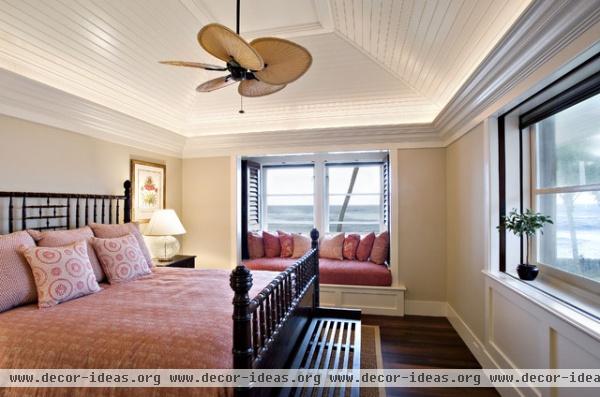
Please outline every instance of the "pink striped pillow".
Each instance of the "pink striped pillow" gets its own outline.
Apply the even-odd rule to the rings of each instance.
[[[93,223],[89,225],[94,233],[95,237],[104,239],[122,237],[132,233],[138,243],[141,251],[149,267],[153,267],[152,257],[146,245],[143,237],[139,229],[139,224],[132,222],[131,223],[121,224],[99,224]]]
[[[390,240],[389,239],[389,233],[386,231],[379,234],[375,239],[371,252],[370,260],[374,263],[380,265],[384,264],[388,258]]]
[[[288,258],[292,256],[293,252],[293,239],[291,234],[281,231],[277,231],[279,237],[281,248],[281,250],[280,257],[284,258]]]
[[[263,241],[264,245],[265,257],[271,258],[275,257],[279,257],[281,253],[281,246],[280,241],[278,236],[265,231],[262,232]]]
[[[368,261],[370,256],[374,241],[375,241],[375,234],[372,232],[361,238],[357,251],[356,256],[357,261]]]
[[[133,234],[129,234],[121,237],[105,239],[93,238],[92,243],[109,281],[112,284],[130,281],[152,273],[135,237]]]
[[[248,253],[250,259],[256,259],[264,257],[264,248],[263,239],[261,235],[257,233],[252,232],[248,232],[247,238],[248,246]]]
[[[6,235],[0,235],[0,312],[2,312],[21,305],[32,303],[36,301],[36,288],[32,272],[30,267],[20,251],[21,246],[28,248],[35,247],[35,243],[31,236],[25,231],[20,231]]]
[[[308,237],[301,234],[294,233],[292,234],[293,242],[293,251],[292,258],[300,258],[307,252],[311,249],[311,239]]]
[[[23,247],[22,251],[32,270],[37,290],[39,308],[47,308],[76,298],[94,293],[101,290],[94,274],[87,250],[87,242],[83,240],[63,247],[33,247],[27,248]]]
[[[344,233],[341,233],[330,236],[325,236],[321,241],[319,247],[319,257],[323,258],[343,260]]]
[[[28,230],[29,233],[36,242],[38,247],[60,247],[84,240],[87,242],[87,251],[92,268],[98,282],[102,282],[106,277],[91,244],[91,240],[94,236],[91,228],[87,226],[78,229],[66,230],[48,231],[42,232],[34,230]]]

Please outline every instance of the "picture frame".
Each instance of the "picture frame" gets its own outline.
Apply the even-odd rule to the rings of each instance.
[[[130,163],[130,177],[132,185],[132,220],[138,222],[144,223],[149,222],[153,212],[159,209],[164,209],[166,205],[166,165],[157,163],[132,159]]]

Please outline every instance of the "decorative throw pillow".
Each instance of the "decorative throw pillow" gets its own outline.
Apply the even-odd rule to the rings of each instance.
[[[379,234],[375,239],[371,252],[370,258],[371,262],[381,265],[385,263],[388,258],[390,240],[389,239],[389,233],[386,231]]]
[[[248,232],[247,238],[248,246],[248,253],[250,259],[256,259],[264,257],[264,248],[263,239],[261,235],[257,233],[253,232]]]
[[[344,233],[339,233],[337,234],[323,237],[320,243],[319,250],[320,248],[319,257],[323,258],[343,260]]]
[[[281,248],[281,250],[280,257],[284,258],[288,258],[292,256],[293,252],[293,238],[291,234],[281,231],[277,231],[279,237]]]
[[[101,290],[97,281],[90,262],[87,250],[87,242],[83,240],[63,247],[37,247],[23,248],[22,251],[30,266],[35,280],[38,298],[38,307],[43,308],[51,307],[60,303],[97,292]]]
[[[20,231],[6,235],[0,235],[0,312],[2,312],[21,305],[32,303],[36,301],[36,288],[32,272],[30,267],[20,251],[21,246],[28,248],[35,247],[35,242],[31,236],[25,231]]]
[[[358,246],[356,254],[356,259],[359,261],[368,261],[370,256],[373,244],[375,240],[375,233],[372,232],[362,237]]]
[[[91,241],[106,274],[109,282],[112,284],[130,281],[151,273],[150,268],[141,250],[136,238],[132,233],[121,237],[104,239],[100,238],[95,238]]]
[[[131,223],[119,224],[99,224],[93,223],[89,225],[94,233],[95,237],[104,239],[122,237],[132,233],[138,243],[141,251],[149,267],[153,267],[152,256],[139,229],[139,224],[132,222]]]
[[[265,231],[263,231],[262,234],[264,246],[265,257],[271,258],[275,257],[279,257],[281,253],[281,246],[280,241],[278,236]]]
[[[356,260],[356,255],[357,249],[360,242],[360,235],[356,234],[348,234],[344,240],[343,251],[343,255],[344,259],[351,260]]]
[[[311,239],[308,237],[301,234],[292,233],[293,245],[293,249],[292,258],[298,258],[302,257],[305,253],[311,249]]]
[[[87,226],[78,229],[66,230],[48,231],[42,232],[34,230],[27,230],[31,236],[35,241],[38,247],[60,247],[84,240],[87,242],[87,251],[92,268],[98,282],[102,282],[105,278],[105,275],[91,244],[91,240],[94,236],[91,228]]]

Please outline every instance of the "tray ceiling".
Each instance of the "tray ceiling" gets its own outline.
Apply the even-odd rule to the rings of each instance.
[[[242,35],[247,38],[269,35],[291,38],[311,51],[315,63],[306,75],[275,95],[244,99],[245,115],[237,114],[240,101],[235,85],[214,93],[196,93],[195,86],[219,73],[162,66],[156,61],[167,59],[218,62],[198,46],[195,35],[203,24],[216,21],[234,27],[235,0],[80,0],[1,0],[0,5],[0,68],[78,98],[119,112],[155,126],[187,137],[242,133],[269,132],[287,130],[431,123],[461,86],[529,4],[528,0],[242,0]]]

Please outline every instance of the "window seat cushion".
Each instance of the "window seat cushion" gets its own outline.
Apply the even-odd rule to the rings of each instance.
[[[371,262],[367,262],[346,260],[338,260],[319,258],[320,279],[320,283],[325,284],[352,285],[379,286],[390,286],[392,282],[392,278],[390,270],[385,265],[378,265]],[[243,260],[243,264],[251,270],[282,271],[296,262],[298,259],[284,258],[259,258]]]

